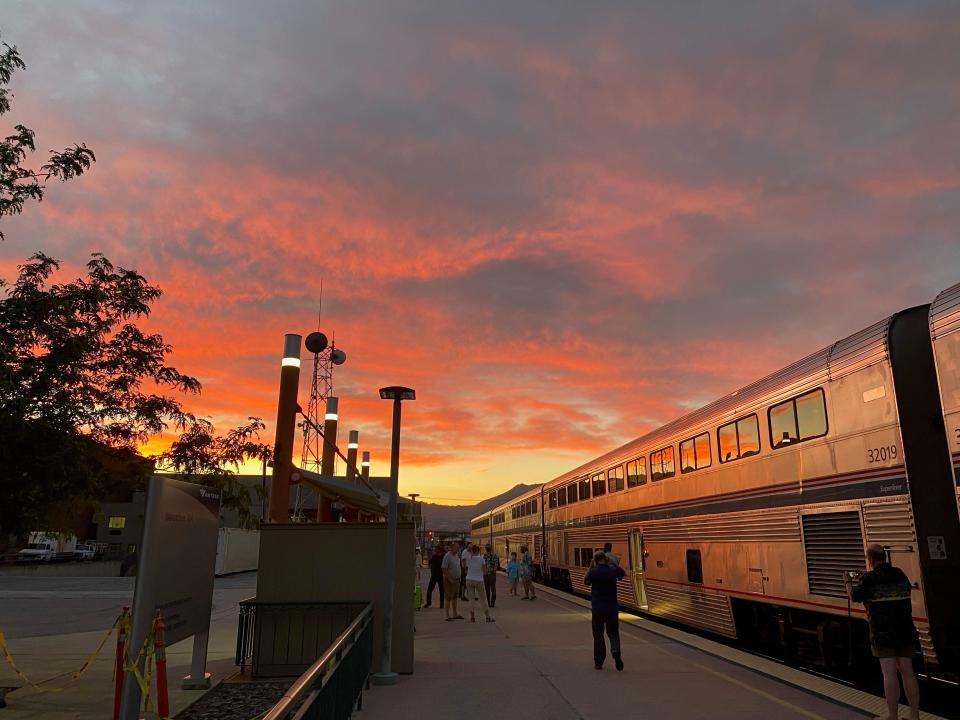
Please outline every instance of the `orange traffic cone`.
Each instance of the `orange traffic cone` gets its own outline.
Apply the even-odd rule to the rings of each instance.
[[[122,693],[124,682],[124,661],[126,652],[127,634],[127,630],[129,623],[129,607],[124,607],[120,617],[117,622],[118,631],[115,661],[115,693],[112,720],[119,720]]]
[[[159,718],[169,718],[169,706],[166,665],[164,631],[165,627],[159,609],[155,614],[154,631],[155,665],[156,669],[157,707]]]

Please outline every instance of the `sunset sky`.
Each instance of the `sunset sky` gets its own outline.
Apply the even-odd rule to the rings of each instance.
[[[46,201],[3,223],[0,277],[13,278],[16,265],[38,249],[65,261],[63,279],[75,277],[92,251],[139,271],[166,290],[148,325],[174,346],[173,364],[203,381],[203,393],[185,404],[225,428],[252,415],[264,417],[272,443],[283,333],[316,330],[321,278],[324,286],[322,327],[349,356],[335,377],[344,429],[357,427],[376,474],[387,474],[390,408],[375,393],[382,384],[412,385],[418,400],[405,406],[401,490],[448,504],[482,499],[520,482],[543,481],[908,305],[926,302],[960,278],[960,2],[867,1],[714,3],[406,1],[352,2],[219,0],[0,2],[0,38],[18,46],[29,67],[14,77],[14,109],[0,119],[6,135],[18,121],[34,128],[42,150],[84,140],[99,158],[89,175],[49,189]],[[301,405],[310,390],[304,373]]]

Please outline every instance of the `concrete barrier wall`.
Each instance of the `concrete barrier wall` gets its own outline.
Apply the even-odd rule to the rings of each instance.
[[[258,569],[258,564],[260,544],[260,532],[235,528],[221,528],[219,532],[215,574],[220,575],[254,570]]]
[[[260,566],[257,584],[257,601],[267,603],[374,602],[374,636],[373,671],[380,670],[382,634],[382,608],[385,589],[385,563],[386,523],[298,523],[294,524],[265,524],[261,530]],[[412,673],[414,658],[414,563],[415,542],[412,523],[399,523],[397,535],[392,660],[393,672]]]
[[[54,562],[48,563],[0,565],[0,577],[5,576],[79,577],[97,577],[120,576],[120,561],[88,561],[84,562]]]

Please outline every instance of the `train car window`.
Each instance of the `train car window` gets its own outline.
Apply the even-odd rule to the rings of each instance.
[[[793,400],[788,401],[771,407],[768,412],[771,440],[771,446],[775,449],[787,446],[798,441],[799,437],[796,425],[796,416]]]
[[[607,470],[607,486],[608,492],[614,492],[624,490],[624,470],[621,464]]]
[[[737,430],[739,450],[739,455],[741,458],[759,454],[760,450],[760,441],[758,419],[756,413],[737,421]]]
[[[760,450],[758,417],[754,414],[722,426],[717,431],[719,459],[723,463],[758,454]]]
[[[712,457],[710,443],[710,438],[708,433],[703,433],[694,439],[696,463],[697,469],[702,469],[708,467],[712,464]]]
[[[675,474],[675,469],[674,450],[672,446],[663,449],[662,452],[663,456],[662,465],[663,478],[673,477]]]
[[[538,501],[537,499],[533,499],[532,501],[531,499],[531,505],[532,513],[535,514],[537,513],[538,505]]]
[[[778,448],[826,435],[828,427],[824,394],[821,388],[814,390],[773,406],[768,411],[772,448]]]
[[[568,486],[567,490],[568,496],[568,504],[571,504],[577,502],[577,484],[574,483]]]
[[[635,487],[646,483],[647,479],[646,470],[646,459],[642,457],[632,461],[627,464],[627,488]]]
[[[737,434],[737,427],[736,423],[730,423],[719,428],[717,432],[718,438],[718,449],[720,461],[722,463],[738,459],[740,457],[739,452]]]
[[[592,491],[593,497],[597,497],[606,494],[606,486],[604,474],[602,473],[597,473],[592,476]]]
[[[583,477],[578,481],[579,489],[579,499],[584,500],[589,499],[591,495],[590,490],[590,479],[587,477]]]
[[[567,492],[566,488],[561,488],[556,492],[557,498],[557,506],[560,507],[567,505]]]
[[[681,472],[685,473],[704,468],[711,466],[712,458],[710,448],[709,434],[705,433],[680,443],[680,456]]]
[[[557,508],[557,491],[550,491],[548,498],[548,504],[549,508]]]
[[[651,480],[656,481],[675,476],[674,453],[673,446],[668,446],[651,454],[650,462]]]
[[[701,550],[686,550],[686,564],[688,581],[692,583],[703,584],[703,574]]]
[[[824,391],[819,388],[811,392],[800,396],[795,399],[799,434],[801,441],[824,436],[827,432],[827,422]]]
[[[680,443],[680,465],[681,473],[686,473],[696,470],[696,463],[693,438]]]
[[[657,481],[661,480],[663,476],[662,469],[662,451],[658,451],[651,454],[650,459],[650,463],[651,477],[652,481]]]

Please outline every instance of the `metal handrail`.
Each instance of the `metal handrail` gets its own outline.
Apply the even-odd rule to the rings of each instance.
[[[261,720],[283,720],[315,686],[332,668],[328,667],[332,660],[339,659],[340,654],[373,619],[373,606],[370,602],[332,644],[291,686],[274,706],[263,716]]]

